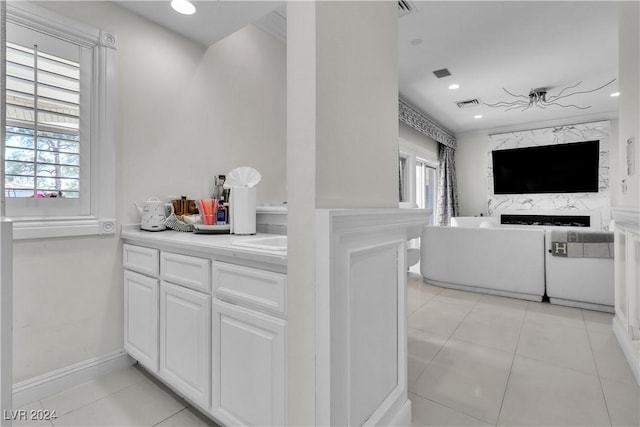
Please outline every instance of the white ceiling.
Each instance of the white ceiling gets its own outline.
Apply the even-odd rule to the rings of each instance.
[[[592,107],[583,111],[575,108],[549,107],[545,109],[534,108],[524,111],[507,111],[481,106],[465,109],[458,108],[454,102],[476,98],[488,103],[515,100],[501,89],[526,96],[532,88],[547,87],[549,96],[581,81],[581,85],[569,92],[596,88],[617,77],[618,61],[618,11],[615,2],[497,1],[490,2],[480,1],[414,1],[415,11],[399,19],[399,88],[401,97],[427,114],[437,122],[455,133],[480,129],[493,129],[553,120],[570,119],[586,115],[594,118],[617,115],[617,99],[608,96],[617,89],[617,81],[598,92],[566,98],[563,102]],[[453,75],[440,79],[436,78],[432,71],[447,67]],[[456,91],[447,89],[453,82],[461,85]],[[418,46],[410,44],[416,37],[423,40]],[[483,114],[483,119],[473,119],[475,114]]]
[[[594,89],[617,77],[618,51],[617,3],[609,1],[414,1],[412,12],[399,18],[399,91],[402,98],[454,133],[485,129],[525,128],[541,122],[589,120],[616,117],[618,100],[608,95],[617,90],[617,82],[592,94],[581,94],[565,99],[564,103],[591,107],[585,110],[553,106],[545,109],[534,108],[524,111],[506,111],[482,105],[467,109],[458,108],[455,102],[475,98],[488,103],[515,100],[502,89],[525,96],[533,88],[546,87],[549,95],[554,95],[564,88],[582,81],[581,85],[565,93]],[[147,18],[207,46],[248,24],[260,20],[261,27],[282,37],[286,29],[273,26],[284,25],[283,10],[270,13],[283,5],[284,1],[193,1],[199,11],[193,16],[182,16],[172,11],[168,1],[118,1],[122,5]],[[446,67],[453,75],[440,79],[436,78],[432,71]],[[451,83],[458,83],[461,87],[455,91],[447,89]],[[483,114],[483,119],[473,119],[475,114]],[[411,44],[416,39],[422,40],[421,44]]]
[[[115,2],[144,17],[195,41],[205,46],[209,46],[241,28],[262,18],[266,15],[285,4],[285,1],[270,1],[266,0],[246,1],[219,1],[213,0],[191,1],[196,7],[197,12],[192,15],[182,15],[174,11],[170,5],[170,0],[163,1],[149,0],[138,1],[124,0],[119,0]]]

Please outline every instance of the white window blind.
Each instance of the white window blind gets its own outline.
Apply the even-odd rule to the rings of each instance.
[[[5,159],[5,197],[55,197],[80,198],[80,155],[81,145],[79,129],[80,117],[80,66],[78,62],[44,52],[37,45],[25,46],[8,42],[6,49],[6,95],[7,117]]]

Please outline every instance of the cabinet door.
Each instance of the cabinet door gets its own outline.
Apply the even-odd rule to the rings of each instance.
[[[205,408],[209,408],[210,394],[210,358],[211,340],[210,317],[210,296],[196,291],[162,281],[160,293],[160,363],[159,376],[164,379],[178,391],[198,404]]]
[[[140,363],[152,371],[157,373],[158,367],[158,337],[159,319],[158,304],[159,284],[158,280],[125,269],[124,274],[124,347],[127,352]]]
[[[280,426],[286,424],[285,411],[286,396],[285,389],[285,343],[286,321],[214,299],[212,303],[213,346],[212,357],[212,414],[225,424],[230,425]]]

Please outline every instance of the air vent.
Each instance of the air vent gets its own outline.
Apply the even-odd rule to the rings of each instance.
[[[415,7],[411,1],[407,0],[399,0],[398,3],[398,16],[400,17],[408,14],[414,11]]]
[[[448,69],[444,68],[442,69],[441,69],[433,71],[433,73],[437,78],[441,78],[446,77],[451,75],[450,71]]]
[[[456,102],[456,105],[461,109],[474,107],[480,105],[480,103],[478,99],[470,99],[472,100],[468,100]]]

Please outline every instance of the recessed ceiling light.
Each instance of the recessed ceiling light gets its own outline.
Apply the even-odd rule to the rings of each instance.
[[[483,115],[482,115],[478,114],[480,115],[476,115],[475,114],[474,119],[479,119],[483,117]]]
[[[188,15],[192,15],[196,12],[196,8],[195,7],[190,1],[186,0],[172,0],[171,3],[172,8],[176,11],[182,14]]]
[[[448,89],[453,90],[457,89],[461,86],[458,84],[450,84],[452,85],[448,86]]]
[[[611,93],[610,96],[613,97],[618,97],[620,94],[620,92],[613,92],[615,93]]]
[[[416,45],[420,45],[423,41],[423,40],[419,38],[415,38],[410,41],[410,44],[415,46]]]

